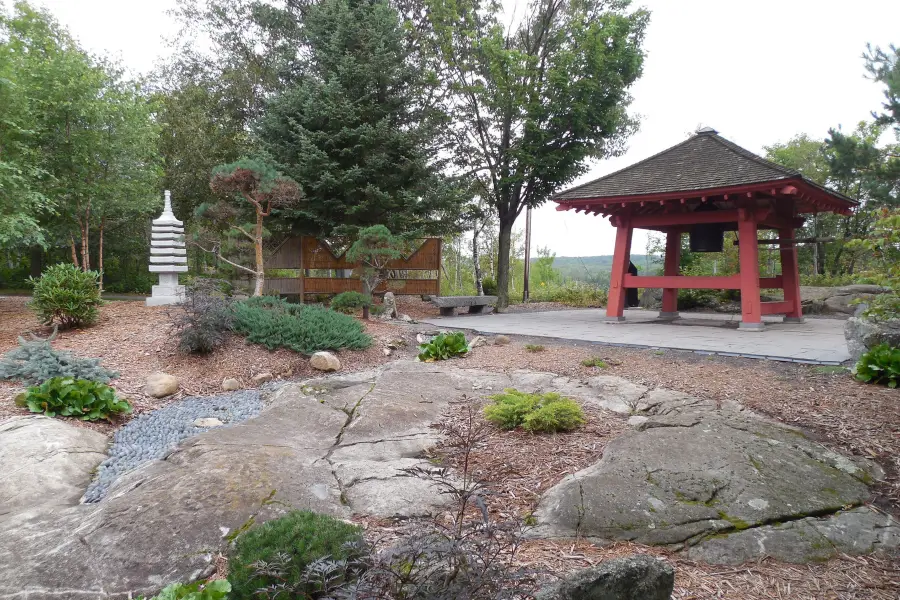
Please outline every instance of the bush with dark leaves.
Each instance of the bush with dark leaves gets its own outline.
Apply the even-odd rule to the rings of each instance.
[[[232,327],[233,315],[231,299],[221,290],[221,284],[217,279],[195,278],[189,285],[185,286],[185,298],[180,307],[180,312],[174,319],[179,338],[179,349],[184,352],[202,354],[210,353],[226,342]]]

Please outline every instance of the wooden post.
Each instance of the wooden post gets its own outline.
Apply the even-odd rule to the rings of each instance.
[[[761,317],[761,308],[757,237],[758,229],[755,215],[753,210],[745,209],[739,209],[738,232],[740,240],[739,251],[741,287],[742,320],[739,326],[741,330],[760,331],[764,328]]]
[[[782,241],[780,245],[780,253],[782,272],[782,278],[784,294],[784,301],[791,304],[792,309],[784,316],[784,322],[802,323],[804,320],[802,315],[798,263],[796,245],[790,241]],[[791,240],[794,235],[794,230],[790,228],[779,229],[779,237],[783,240]]]
[[[681,230],[676,228],[668,230],[667,235],[664,262],[664,276],[677,276],[679,272],[681,253]],[[663,289],[662,308],[659,314],[659,318],[664,319],[674,319],[679,317],[677,302],[678,294],[678,289],[670,288]]]
[[[303,249],[304,239],[302,235],[300,239],[298,255],[299,261],[299,273],[298,277],[299,299],[300,304],[305,304],[304,276],[305,272],[303,262]]]
[[[625,300],[625,279],[630,259],[630,251],[632,236],[632,227],[629,220],[622,218],[617,223],[614,257],[610,278],[610,287],[608,300],[606,321],[622,321],[626,318],[623,316]]]

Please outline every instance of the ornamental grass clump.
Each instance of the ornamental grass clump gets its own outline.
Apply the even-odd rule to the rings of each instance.
[[[897,388],[900,383],[900,348],[895,348],[885,344],[880,344],[872,348],[861,356],[853,371],[858,380],[869,383],[886,385],[890,388]]]
[[[323,560],[339,561],[352,559],[364,546],[360,528],[329,516],[298,509],[282,517],[252,528],[238,537],[229,559],[229,581],[233,587],[228,600],[248,600],[260,598],[315,598],[319,587],[309,568]]]
[[[269,349],[286,348],[305,354],[310,354],[324,350],[361,350],[371,346],[372,340],[365,332],[364,325],[354,318],[319,306],[290,304],[286,300],[276,297],[262,296],[235,303],[233,329],[251,342],[260,344]]]
[[[486,406],[484,410],[486,419],[501,428],[510,430],[520,427],[534,433],[569,431],[574,429],[586,422],[581,406],[572,399],[561,397],[558,393],[530,394],[507,388],[503,393],[492,396],[493,404]]]
[[[62,416],[69,416],[87,420],[109,419],[111,415],[131,413],[132,407],[127,401],[118,397],[114,389],[105,384],[87,380],[68,377],[54,377],[44,382],[39,386],[31,387],[17,399],[17,403],[26,406],[31,412],[42,413],[47,417]]]
[[[93,271],[84,271],[70,263],[60,263],[47,268],[39,279],[29,278],[29,282],[34,288],[32,301],[28,305],[38,316],[44,325],[56,324],[63,328],[76,327],[93,324],[99,317],[98,308],[101,304],[100,287],[100,273]]]
[[[21,381],[29,385],[37,385],[55,377],[69,377],[105,383],[119,374],[101,367],[99,359],[79,358],[68,352],[54,350],[50,344],[56,336],[56,330],[48,338],[42,339],[32,335],[32,340],[27,340],[22,337],[18,338],[19,346],[7,352],[0,362],[0,379]]]

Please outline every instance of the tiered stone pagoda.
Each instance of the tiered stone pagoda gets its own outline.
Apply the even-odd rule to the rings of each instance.
[[[558,211],[572,210],[608,217],[617,231],[606,319],[614,321],[624,320],[625,289],[637,288],[663,288],[661,319],[678,319],[677,289],[732,289],[741,291],[742,317],[740,329],[762,330],[762,315],[784,315],[785,322],[800,322],[802,318],[796,245],[810,240],[796,240],[794,232],[804,224],[803,214],[830,213],[849,215],[857,202],[804,177],[801,173],[764,159],[722,137],[713,128],[704,128],[683,142],[615,173],[554,195]],[[738,232],[740,272],[730,276],[682,276],[679,271],[682,234],[689,234],[691,252],[722,252],[724,231]],[[639,276],[628,273],[632,233],[635,228],[657,230],[667,235],[663,276]],[[782,273],[776,277],[760,278],[758,259],[759,242],[779,245]],[[760,289],[783,289],[784,301],[761,302]],[[777,239],[757,239],[760,229],[777,231]]]
[[[159,284],[152,287],[152,296],[146,299],[147,306],[155,306],[181,303],[184,293],[184,287],[178,284],[178,274],[188,270],[185,250],[183,222],[177,219],[172,212],[170,191],[166,190],[164,209],[161,215],[152,222],[151,251],[149,271],[159,274]]]

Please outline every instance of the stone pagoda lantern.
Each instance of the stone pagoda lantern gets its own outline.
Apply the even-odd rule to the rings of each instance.
[[[146,305],[155,306],[181,303],[184,296],[184,286],[178,285],[178,274],[188,270],[186,256],[183,222],[176,219],[172,211],[170,191],[166,190],[164,209],[160,217],[152,221],[151,250],[149,272],[159,274],[159,284],[152,287],[152,296],[146,299]]]

